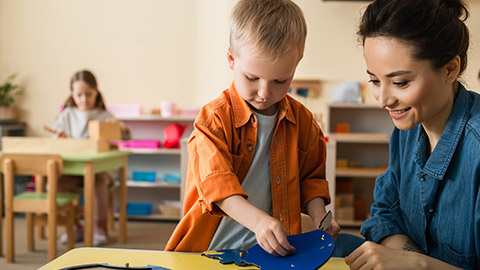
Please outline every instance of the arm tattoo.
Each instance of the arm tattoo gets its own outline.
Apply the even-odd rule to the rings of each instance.
[[[418,253],[423,254],[423,253],[419,247],[410,239],[407,239],[407,240],[404,245],[402,249],[405,251],[409,251]]]

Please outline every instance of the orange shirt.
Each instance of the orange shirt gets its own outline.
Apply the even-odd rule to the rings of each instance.
[[[189,160],[184,205],[184,215],[168,242],[165,250],[201,252],[206,250],[224,213],[215,203],[233,195],[247,196],[242,189],[241,184],[252,160],[257,138],[257,119],[247,103],[238,93],[233,82],[229,89],[222,92],[221,96],[201,108],[194,124],[194,129],[188,143]],[[323,197],[327,205],[330,201],[328,183],[325,178],[326,145],[322,131],[310,112],[299,102],[287,95],[278,105],[278,118],[271,144],[271,157],[270,161],[273,216],[281,222],[288,235],[301,233],[301,211],[304,211],[306,203],[317,197]]]

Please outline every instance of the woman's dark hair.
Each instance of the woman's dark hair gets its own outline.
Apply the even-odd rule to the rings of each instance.
[[[95,104],[95,108],[106,109],[106,107],[102,96],[98,88],[96,79],[92,72],[91,72],[87,70],[82,70],[77,72],[72,76],[72,77],[70,81],[70,90],[73,91],[73,84],[77,81],[82,81],[89,85],[93,89],[97,90],[97,95]],[[64,104],[65,107],[76,107],[76,105],[73,99],[72,95],[70,95],[67,99]]]
[[[364,13],[357,34],[363,45],[367,37],[388,37],[398,39],[410,45],[412,49],[412,58],[419,60],[430,60],[432,64],[432,69],[438,70],[458,55],[461,59],[460,74],[464,71],[467,65],[467,52],[469,45],[469,31],[464,22],[470,14],[462,0],[376,0],[369,5]]]

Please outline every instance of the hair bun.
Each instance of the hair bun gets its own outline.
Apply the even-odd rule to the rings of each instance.
[[[464,21],[469,17],[469,13],[463,0],[437,0],[440,6],[450,10],[450,12],[449,13],[453,15],[463,21]]]

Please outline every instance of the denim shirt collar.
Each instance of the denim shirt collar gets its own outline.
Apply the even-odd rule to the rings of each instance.
[[[451,161],[468,119],[472,104],[471,98],[467,91],[462,84],[459,83],[459,87],[451,113],[441,137],[430,157],[428,158],[425,150],[428,139],[424,129],[419,123],[418,128],[418,134],[415,149],[415,162],[422,170],[421,174],[426,174],[436,179],[443,180],[448,167]]]
[[[235,128],[238,128],[244,125],[250,120],[253,115],[253,113],[249,105],[240,95],[237,90],[235,84],[235,80],[230,84],[229,93],[233,111],[235,124]],[[286,96],[278,102],[278,121],[284,118],[291,122],[295,124],[296,122],[295,117],[293,113],[289,102]]]

